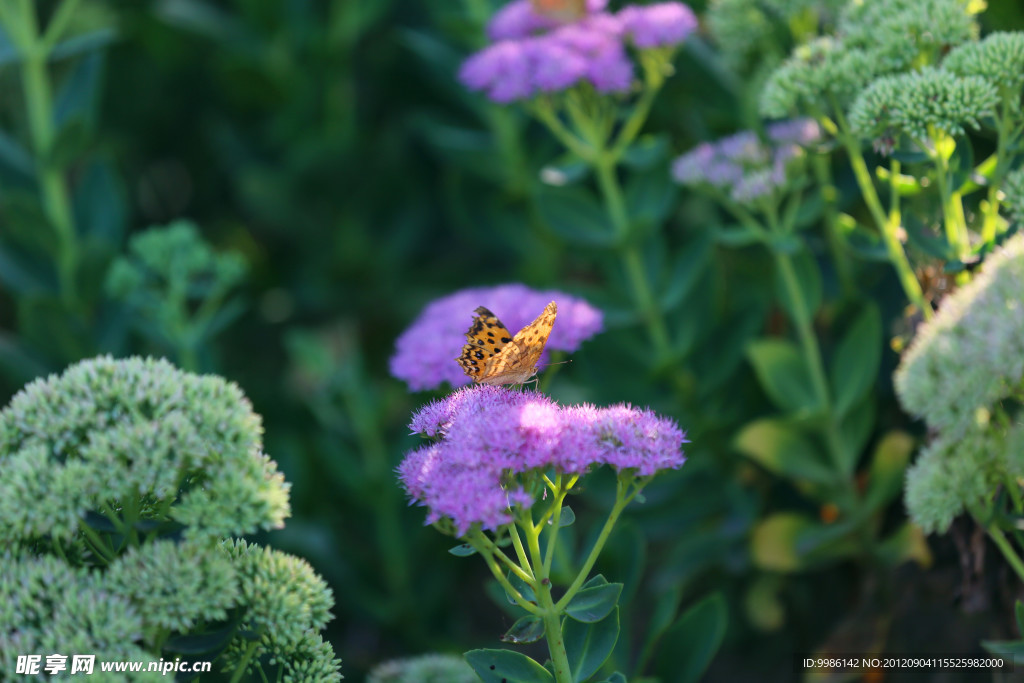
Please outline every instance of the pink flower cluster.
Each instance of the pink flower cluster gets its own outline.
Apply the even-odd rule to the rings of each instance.
[[[485,91],[492,101],[504,103],[531,98],[537,94],[560,92],[586,81],[600,93],[621,93],[630,90],[633,78],[633,65],[626,49],[627,42],[640,49],[673,47],[681,43],[697,26],[696,17],[687,5],[679,2],[667,2],[642,6],[631,5],[615,13],[605,11],[606,0],[587,0],[585,16],[565,23],[538,13],[528,0],[514,0],[494,15],[487,29],[493,43],[470,57],[460,69],[460,79],[469,89]]]
[[[439,440],[408,454],[398,469],[399,477],[412,501],[428,507],[427,524],[446,518],[453,521],[460,536],[476,523],[489,530],[511,522],[513,507],[532,505],[532,497],[516,481],[516,475],[538,469],[583,474],[593,467],[604,465],[645,476],[680,467],[686,461],[681,447],[686,437],[673,420],[624,404],[601,408],[590,405],[560,406],[542,394],[489,386],[465,388],[441,400],[428,404],[413,416],[410,426],[413,431]]]

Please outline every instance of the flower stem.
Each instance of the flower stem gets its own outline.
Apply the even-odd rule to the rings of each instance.
[[[537,594],[545,630],[545,637],[553,666],[556,683],[573,683],[573,678],[564,642],[561,626],[560,611],[552,600],[550,582],[539,582],[537,588]]]
[[[55,166],[51,158],[56,134],[54,119],[52,86],[47,69],[49,54],[48,49],[59,37],[58,31],[65,22],[69,11],[67,7],[74,8],[74,1],[70,5],[66,2],[56,11],[61,23],[44,38],[40,34],[35,5],[31,0],[18,0],[17,5],[8,7],[8,12],[4,14],[5,22],[21,53],[21,71],[29,131],[36,159],[38,179],[44,211],[56,234],[56,265],[61,299],[69,310],[76,304],[75,272],[77,268],[78,248],[69,190],[62,169]]]
[[[1020,557],[1006,538],[1001,529],[994,523],[990,523],[986,528],[990,536],[1005,558],[1014,570],[1021,581],[1024,581],[1024,562]]]
[[[620,257],[630,285],[634,300],[646,325],[651,342],[660,361],[666,358],[670,352],[670,341],[665,322],[651,292],[639,249],[636,245],[627,243],[630,229],[629,220],[621,187],[617,177],[615,162],[610,154],[605,153],[595,163],[599,187],[615,232],[620,242]]]
[[[616,499],[607,519],[586,560],[572,583],[554,607],[559,613],[565,609],[587,578],[606,542],[616,522],[622,511],[642,489],[643,483],[639,483],[633,491],[629,492],[627,479],[620,475],[617,482]]]
[[[895,269],[902,288],[909,301],[919,309],[926,320],[932,318],[932,310],[925,298],[898,236],[900,225],[889,220],[883,208],[858,142],[852,133],[840,107],[834,107],[836,112],[837,136],[847,151],[860,191],[879,230],[886,248],[891,263]]]
[[[843,238],[839,227],[838,218],[839,214],[838,201],[839,192],[834,184],[828,158],[825,154],[817,153],[811,153],[811,165],[821,192],[824,207],[825,231],[828,244],[836,270],[842,292],[848,296],[855,294],[856,288],[853,278],[851,261],[844,247]]]
[[[232,676],[228,683],[236,683],[241,680],[248,666],[250,661],[254,655],[259,644],[260,640],[253,640],[246,649],[246,651],[236,665]]]

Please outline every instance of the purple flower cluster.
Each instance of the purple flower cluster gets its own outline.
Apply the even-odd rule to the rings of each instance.
[[[412,501],[428,507],[427,525],[449,517],[461,536],[475,523],[492,530],[512,520],[512,507],[531,505],[531,496],[516,480],[516,475],[540,469],[582,474],[595,466],[608,465],[620,471],[631,470],[641,477],[680,467],[686,461],[681,447],[686,437],[673,420],[660,417],[648,409],[639,409],[623,404],[602,408],[586,405],[562,407],[539,393],[515,391],[503,387],[481,386],[459,390],[444,399],[429,404],[415,414],[409,427],[415,432],[440,440],[409,453],[398,469],[399,477]]]
[[[633,78],[633,66],[625,47],[628,40],[638,49],[666,48],[680,44],[698,26],[694,13],[680,2],[667,2],[643,6],[629,6],[615,14],[605,11],[606,0],[587,0],[585,16],[567,22],[539,13],[528,0],[514,0],[494,15],[487,29],[493,43],[465,61],[460,71],[459,78],[469,89],[486,91],[491,100],[502,103],[531,98],[540,93],[560,92],[583,82],[589,83],[600,93],[621,93],[630,90]]]
[[[788,163],[803,154],[802,148],[820,140],[820,129],[813,119],[798,119],[770,124],[766,130],[766,141],[762,141],[753,131],[743,131],[712,143],[703,143],[675,160],[672,170],[676,182],[689,186],[709,185],[728,193],[731,199],[740,204],[751,204],[786,186]]]
[[[404,381],[415,391],[437,388],[445,382],[458,387],[471,381],[455,361],[465,343],[465,335],[472,321],[474,310],[479,306],[487,307],[514,333],[537,317],[548,302],[555,301],[558,306],[557,318],[545,348],[570,352],[575,351],[583,342],[602,330],[603,313],[583,300],[555,290],[537,291],[520,284],[509,284],[497,286],[465,289],[431,302],[397,340],[395,352],[390,361],[390,374]]]

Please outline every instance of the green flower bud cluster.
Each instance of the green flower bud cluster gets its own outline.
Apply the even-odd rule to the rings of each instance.
[[[249,544],[242,540],[225,542],[223,547],[238,573],[242,604],[247,607],[240,623],[241,633],[228,646],[225,657],[228,662],[240,663],[247,652],[251,652],[251,663],[263,658],[271,665],[282,667],[284,674],[283,680],[291,682],[339,680],[339,665],[329,645],[318,634],[332,617],[333,596],[323,579],[303,560],[272,549]]]
[[[261,420],[238,387],[216,376],[200,376],[182,372],[164,360],[133,358],[121,361],[106,357],[77,363],[61,375],[35,381],[23,388],[0,414],[0,467],[6,474],[0,481],[0,543],[27,543],[40,540],[60,542],[65,548],[79,538],[89,513],[106,517],[113,524],[176,523],[185,526],[185,536],[221,538],[281,527],[289,513],[288,488],[274,462],[261,452]]]
[[[877,77],[899,73],[937,62],[945,51],[975,38],[978,34],[973,5],[962,0],[864,0],[860,2],[848,2],[839,19],[835,36],[816,40],[795,49],[791,55],[770,77],[762,93],[761,110],[764,115],[773,118],[840,111],[845,112],[859,93]]]
[[[959,46],[950,52],[942,62],[943,68],[962,77],[978,76],[983,78],[997,90],[1000,98],[1013,113],[1020,112],[1022,94],[1024,96],[1024,32],[997,32],[989,35],[982,41],[967,43]]]
[[[12,671],[19,653],[95,653],[99,660],[152,660],[175,656],[170,644],[177,635],[201,636],[227,630],[235,635],[223,650],[201,654],[226,669],[272,667],[288,681],[338,681],[339,661],[319,633],[329,619],[334,597],[322,579],[303,560],[230,538],[280,526],[289,514],[288,486],[272,461],[262,452],[261,421],[239,388],[221,378],[184,373],[164,360],[99,358],[78,363],[63,373],[28,384],[0,414],[0,543],[8,550],[0,558],[0,668]]]
[[[141,331],[164,345],[198,345],[200,335],[210,332],[206,327],[218,311],[226,295],[243,280],[247,269],[244,259],[236,253],[216,253],[203,241],[195,224],[189,221],[180,220],[163,227],[154,227],[133,237],[129,243],[128,254],[116,260],[108,271],[106,289],[112,297],[125,303]]]
[[[862,138],[888,138],[904,133],[923,146],[939,132],[952,136],[964,135],[966,125],[978,129],[982,119],[992,114],[999,100],[995,87],[982,76],[959,76],[948,70],[925,67],[920,70],[897,75],[884,76],[876,80],[857,97],[850,112],[849,121],[854,132]]]
[[[914,415],[924,418],[935,437],[907,474],[907,506],[912,517],[927,531],[943,531],[957,514],[980,501],[993,490],[995,482],[1024,475],[1019,445],[1023,444],[1020,426],[1011,428],[1000,404],[1007,399],[1024,400],[1024,247],[1024,236],[1016,236],[988,258],[981,272],[971,282],[945,299],[937,316],[920,328],[895,375],[896,391],[904,407]]]
[[[367,678],[367,683],[474,683],[480,680],[461,656],[436,654],[415,657],[387,662],[376,667]]]

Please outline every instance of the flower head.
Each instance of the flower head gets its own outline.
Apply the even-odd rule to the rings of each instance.
[[[1024,300],[1020,297],[1024,289],[1024,236],[1014,236],[987,259],[981,271],[971,282],[944,299],[936,316],[920,328],[912,344],[903,357],[895,375],[895,387],[902,404],[909,412],[925,419],[931,427],[955,438],[976,426],[979,409],[989,410],[999,401],[1014,395],[1024,387]]]
[[[948,71],[927,67],[919,71],[879,78],[861,93],[853,104],[850,114],[851,128],[863,137],[890,137],[906,134],[920,143],[929,139],[930,130],[938,130],[952,136],[963,135],[965,126],[978,128],[980,120],[993,112],[999,98],[995,87],[979,75],[962,77]]]
[[[518,476],[549,469],[580,475],[601,464],[645,476],[683,465],[684,434],[673,421],[624,404],[599,409],[589,405],[561,407],[542,394],[486,386],[463,389],[442,400],[427,405],[412,418],[412,429],[439,438],[436,442],[409,453],[397,471],[410,499],[429,508],[427,524],[450,518],[461,536],[475,523],[491,530],[510,522],[517,506],[528,507],[533,499]]]
[[[943,531],[964,508],[978,503],[1002,482],[1024,476],[1024,424],[1018,422],[1006,428],[990,417],[1002,410],[1003,401],[1024,395],[1024,283],[1024,236],[1017,235],[988,258],[976,278],[945,299],[936,317],[922,326],[895,373],[895,387],[901,403],[911,413],[925,419],[934,437],[907,475],[907,505],[912,517],[928,531]]]
[[[474,309],[481,305],[491,309],[513,334],[534,319],[551,300],[558,304],[558,315],[545,348],[571,352],[602,329],[602,313],[583,300],[555,290],[538,291],[519,284],[504,285],[461,290],[430,303],[397,340],[395,352],[390,361],[391,374],[407,383],[412,390],[434,389],[445,382],[459,387],[471,381],[454,360],[465,343],[465,334],[470,325]]]
[[[697,187],[704,185],[723,191],[737,204],[751,205],[782,190],[786,186],[788,164],[803,155],[802,148],[819,140],[820,131],[816,123],[805,118],[770,124],[767,128],[767,141],[762,141],[754,131],[742,131],[713,143],[703,143],[675,160],[672,169],[673,176],[680,184]]]
[[[268,653],[272,661],[282,666],[285,681],[340,681],[340,663],[329,644],[318,634],[332,618],[333,593],[326,583],[304,560],[276,550],[237,540],[224,542],[221,549],[231,561],[239,578],[239,591],[242,596],[241,628],[229,644],[225,657],[233,665],[244,659],[251,663]],[[248,657],[251,634],[256,634],[258,644],[253,658]]]
[[[696,20],[688,7],[675,1],[640,7],[628,7],[616,14],[605,11],[606,0],[588,0],[584,15],[566,20],[538,12],[528,0],[516,0],[499,10],[487,27],[492,44],[468,58],[460,68],[459,79],[470,89],[483,91],[495,102],[504,103],[528,99],[542,93],[558,93],[586,82],[599,93],[626,93],[633,86],[633,63],[625,48],[625,42],[630,41],[638,49],[664,48],[679,45],[696,27]]]
[[[997,89],[1002,100],[1015,112],[1020,110],[1022,91],[1024,91],[1024,32],[994,32],[981,41],[965,43],[952,50],[942,62],[942,68],[961,76],[979,76],[984,78]]]
[[[166,361],[136,358],[117,360],[106,357],[80,362],[59,375],[37,380],[23,388],[0,414],[0,466],[6,474],[0,481],[0,542],[25,542],[42,537],[72,540],[79,530],[87,513],[138,506],[139,520],[172,521],[185,525],[185,536],[221,537],[280,527],[289,513],[288,489],[274,462],[261,452],[261,422],[239,388],[219,377],[184,373]]]
[[[663,2],[649,5],[632,5],[625,8],[617,14],[623,25],[624,31],[636,47],[643,49],[662,47],[673,47],[683,42],[697,27],[697,19],[688,6],[678,2]]]

